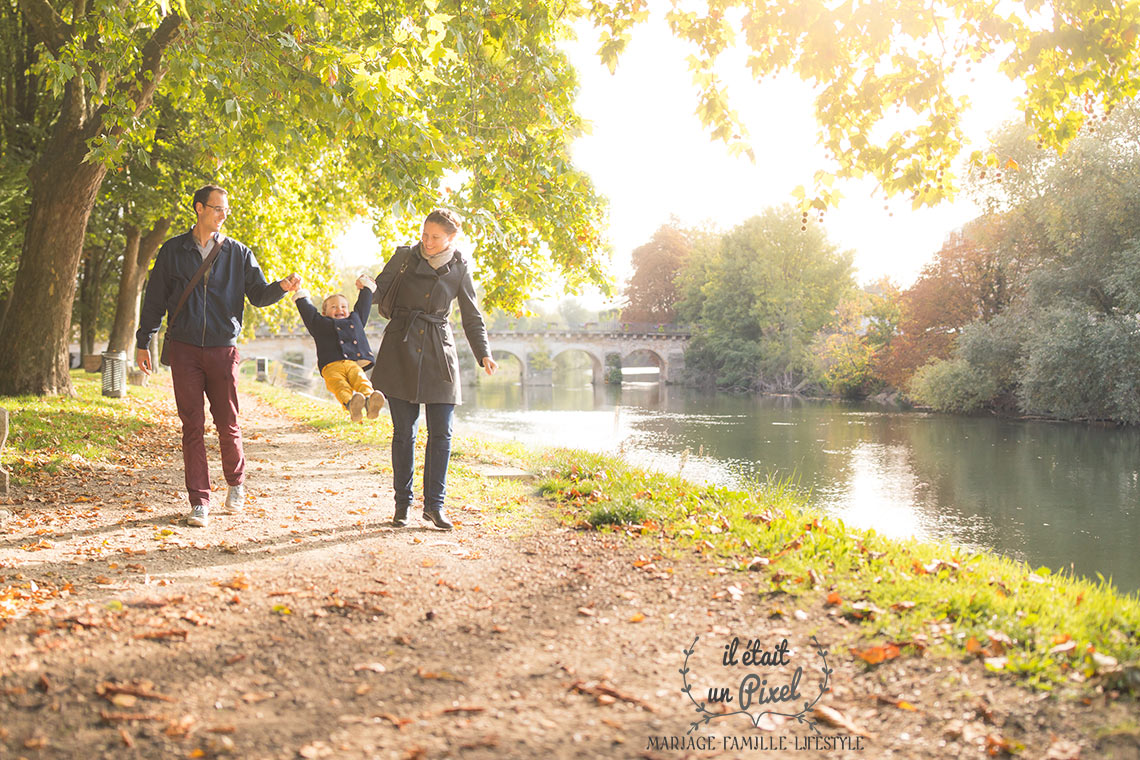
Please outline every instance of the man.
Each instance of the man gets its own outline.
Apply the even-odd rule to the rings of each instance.
[[[218,240],[220,244],[218,255],[172,321],[168,315],[166,336],[176,403],[183,427],[182,444],[186,483],[191,509],[188,524],[195,527],[208,526],[211,486],[204,437],[205,418],[204,398],[209,399],[211,413],[218,433],[224,474],[229,487],[226,499],[227,512],[239,512],[244,505],[244,456],[238,418],[237,373],[240,359],[235,345],[241,329],[245,298],[256,307],[268,307],[299,287],[301,279],[295,274],[275,283],[268,283],[249,248],[221,234],[221,228],[230,212],[226,190],[210,184],[194,192],[193,206],[197,219],[192,229],[163,243],[149,277],[136,338],[136,363],[148,375],[152,369],[148,348],[165,315],[173,314],[184,291]]]

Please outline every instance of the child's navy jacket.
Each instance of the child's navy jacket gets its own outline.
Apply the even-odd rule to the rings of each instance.
[[[307,295],[297,299],[295,303],[308,330],[315,340],[317,347],[317,362],[320,369],[333,362],[345,360],[356,361],[365,371],[373,366],[374,358],[364,331],[371,306],[372,292],[369,288],[362,288],[352,314],[343,319],[335,319],[322,315]]]

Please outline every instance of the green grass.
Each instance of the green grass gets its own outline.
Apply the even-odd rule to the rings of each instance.
[[[1004,672],[1044,690],[1066,683],[1092,683],[1140,695],[1140,601],[1135,594],[1123,595],[1109,584],[1060,575],[985,552],[971,552],[946,544],[887,539],[871,531],[854,530],[812,508],[805,498],[786,484],[768,483],[748,492],[693,484],[677,477],[631,468],[618,458],[573,451],[534,453],[532,464],[548,473],[538,487],[563,506],[566,519],[609,530],[620,524],[628,532],[656,539],[660,545],[684,547],[705,555],[754,582],[759,593],[778,601],[783,595],[804,596],[861,623],[875,646],[860,651],[866,658],[890,657],[901,650],[935,648],[957,655],[980,658],[989,670]]]
[[[75,458],[93,461],[106,461],[119,455],[132,438],[161,426],[164,421],[163,414],[154,408],[153,402],[171,392],[168,388],[129,386],[125,398],[102,397],[101,376],[74,369],[71,374],[75,396],[36,397],[32,396],[0,397],[0,406],[9,411],[9,437],[1,456],[6,467],[10,467],[16,484],[26,483],[29,474],[39,471],[53,473]]]

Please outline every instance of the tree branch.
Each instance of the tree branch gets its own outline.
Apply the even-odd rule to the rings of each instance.
[[[165,17],[143,47],[140,62],[139,70],[133,82],[127,81],[120,83],[118,89],[124,92],[125,96],[135,103],[134,116],[138,116],[149,107],[158,84],[165,72],[162,63],[163,54],[179,33],[182,21],[181,17],[176,13],[170,13]],[[113,137],[122,133],[125,128],[121,125],[117,125],[107,132]],[[108,108],[105,104],[99,111],[100,123]]]
[[[62,18],[48,0],[18,0],[18,6],[39,38],[45,43],[53,54],[57,54],[72,35],[71,27],[64,22]]]

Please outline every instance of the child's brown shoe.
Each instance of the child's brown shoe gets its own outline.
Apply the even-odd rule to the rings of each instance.
[[[367,410],[367,415],[369,419],[377,419],[385,404],[385,397],[380,391],[375,391],[368,397],[366,406]]]
[[[348,403],[348,409],[350,413],[351,422],[358,423],[363,422],[363,412],[366,402],[365,398],[360,392],[355,392]]]

